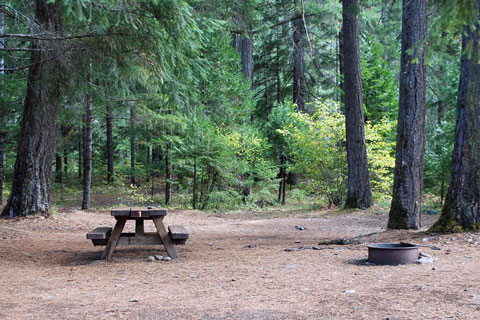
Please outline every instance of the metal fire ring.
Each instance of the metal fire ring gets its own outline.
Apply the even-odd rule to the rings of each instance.
[[[418,260],[419,252],[419,247],[413,244],[403,243],[380,243],[368,245],[368,261],[380,265],[392,265],[407,264],[412,263]]]

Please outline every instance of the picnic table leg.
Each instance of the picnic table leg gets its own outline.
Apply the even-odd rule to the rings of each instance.
[[[166,230],[165,226],[163,222],[163,217],[154,217],[153,221],[157,230],[161,240],[166,250],[168,255],[172,258],[176,258],[178,255],[174,246]]]
[[[106,247],[102,254],[101,259],[103,259],[110,260],[111,256],[113,253],[116,247],[126,222],[126,219],[121,219],[119,218],[116,223],[111,235],[109,239]]]
[[[140,220],[135,220],[136,227],[135,228],[135,236],[144,236],[144,220],[142,219]]]

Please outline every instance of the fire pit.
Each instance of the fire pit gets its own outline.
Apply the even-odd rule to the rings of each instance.
[[[417,261],[419,254],[419,247],[413,244],[405,243],[381,243],[375,244],[368,245],[368,261],[380,265],[389,265],[408,264]]]

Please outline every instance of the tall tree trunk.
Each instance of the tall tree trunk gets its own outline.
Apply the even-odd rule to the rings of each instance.
[[[275,63],[276,70],[275,68],[276,74],[276,82],[277,86],[276,90],[277,96],[276,94],[277,102],[279,105],[282,101],[281,88],[280,66],[279,46],[277,42],[276,49],[276,65]]]
[[[339,48],[338,53],[338,64],[339,70],[338,70],[340,77],[338,84],[340,91],[340,101],[344,101],[344,79],[343,79],[345,67],[344,69],[344,60],[343,56],[344,48],[344,39],[343,22],[342,25],[338,35],[338,44]],[[344,1],[340,0],[340,3]]]
[[[131,163],[130,181],[131,185],[136,185],[135,172],[136,153],[135,136],[136,135],[135,128],[136,121],[135,120],[135,107],[133,103],[131,103],[130,106],[130,165]]]
[[[63,159],[64,167],[64,174],[66,179],[68,179],[68,155],[67,151],[64,151]]]
[[[197,164],[196,157],[194,157],[194,167],[193,180],[192,195],[193,193],[192,200],[192,208],[195,209],[196,209],[197,199]]]
[[[358,15],[359,8],[357,0],[343,0],[343,40],[344,42],[342,55],[344,62],[344,78],[346,139],[348,172],[348,190],[345,207],[365,209],[372,205],[372,197],[368,167],[365,138],[364,125],[364,117],[362,93],[362,87],[359,44]]]
[[[5,138],[5,132],[1,131],[0,132],[0,205],[3,204],[3,194],[4,176],[4,158]]]
[[[93,113],[91,99],[88,95],[85,98],[85,107],[84,140],[84,161],[83,190],[83,194],[82,209],[86,210],[90,208],[91,189],[92,175],[92,138],[92,133]]]
[[[253,81],[253,44],[252,36],[250,33],[247,37],[242,37],[241,44],[241,53],[242,73],[246,79]],[[252,82],[252,86],[253,88],[253,82]]]
[[[278,177],[281,179],[279,183],[278,198],[278,202],[284,205],[286,200],[285,201],[286,185],[286,170],[285,165],[286,167],[286,156],[282,155],[281,154],[280,159],[281,163],[280,170]]]
[[[38,213],[49,214],[50,208],[49,200],[50,194],[52,166],[55,150],[59,105],[58,101],[60,96],[59,85],[61,75],[59,62],[55,57],[60,53],[47,49],[52,47],[48,41],[32,39],[31,44],[32,51],[30,59],[31,65],[27,78],[27,90],[25,98],[23,114],[17,149],[17,156],[15,164],[12,189],[9,199],[1,215],[12,216],[24,216]],[[57,2],[39,0],[35,2],[35,29],[30,32],[35,33],[43,32],[51,34],[55,34],[59,31],[61,26],[60,17],[57,11]]]
[[[297,106],[297,110],[305,112],[306,93],[304,73],[304,59],[303,40],[306,32],[303,19],[295,19],[294,22],[293,45],[293,101]],[[294,0],[294,5],[297,6],[299,1],[298,0]]]
[[[114,160],[113,137],[113,117],[111,104],[107,101],[106,110],[106,146],[107,168],[107,183],[113,183],[114,167]]]
[[[83,185],[83,170],[82,172],[83,164],[83,158],[82,156],[84,151],[83,148],[83,143],[82,143],[84,139],[83,137],[84,135],[84,129],[82,124],[82,128],[79,130],[78,143],[78,177],[82,182]]]
[[[55,182],[61,184],[63,180],[62,171],[62,158],[60,154],[58,152],[55,156]]]
[[[286,180],[287,176],[286,171],[287,173],[286,167],[284,167],[283,170],[282,180],[283,184],[282,189],[282,199],[281,204],[284,205],[286,204]],[[286,156],[282,156],[282,161],[284,165],[285,166],[286,166],[286,161],[287,157]]]
[[[2,129],[5,127],[6,119],[5,115],[6,111],[5,106],[1,106],[0,113],[0,124],[1,128],[0,129],[0,205],[4,204],[3,203],[3,195],[4,173],[4,152],[5,138],[6,132]],[[0,14],[0,33],[5,34],[4,15],[2,11]],[[0,69],[5,69],[5,61],[3,55],[0,59]],[[3,88],[4,80],[4,71],[0,71],[0,75],[1,79],[0,80]],[[5,48],[4,41],[0,41],[0,49]],[[3,89],[0,93],[3,99],[3,93],[4,95]]]
[[[475,230],[480,229],[480,77],[480,66],[478,62],[480,58],[480,38],[479,34],[480,28],[478,23],[473,30],[465,25],[463,39],[460,78],[458,90],[457,115],[454,145],[452,160],[450,184],[440,218],[431,229],[440,232],[449,232]],[[480,4],[477,4],[477,11],[480,18]]]
[[[424,63],[427,31],[426,23],[427,17],[426,0],[403,0],[401,65],[399,99],[399,112],[397,130],[396,155],[393,194],[389,216],[388,227],[395,229],[416,229],[420,227],[419,223],[423,191],[423,181],[425,142],[425,67]]]
[[[241,71],[245,78],[251,81],[253,80],[253,34],[248,30],[242,30],[241,33],[235,33],[233,36],[233,46],[236,52],[240,54],[241,58]],[[243,13],[239,12],[233,19],[234,24],[241,26],[240,25],[244,24]],[[252,87],[253,89],[253,82]]]
[[[165,188],[165,204],[170,206],[172,189],[171,182],[171,169],[170,160],[169,147],[169,143],[167,142],[165,146],[165,165],[166,169]]]

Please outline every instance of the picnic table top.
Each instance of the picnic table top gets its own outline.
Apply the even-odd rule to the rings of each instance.
[[[154,207],[135,207],[129,208],[128,206],[124,208],[118,208],[111,211],[111,215],[115,217],[122,217],[145,218],[163,216],[167,215],[167,210],[162,208]]]

